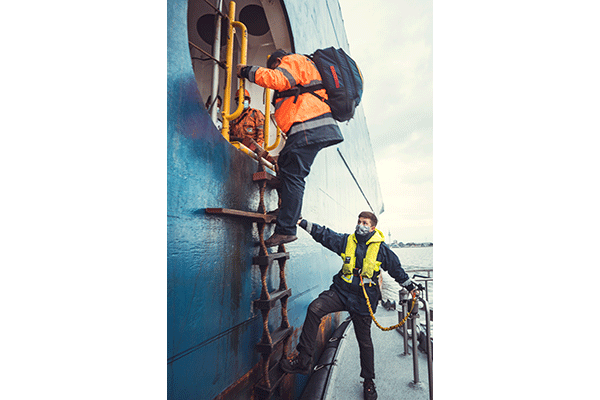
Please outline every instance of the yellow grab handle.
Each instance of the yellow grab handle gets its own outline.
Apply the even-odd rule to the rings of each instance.
[[[235,14],[236,2],[230,1],[228,20],[230,21],[228,29],[228,36],[226,54],[226,83],[224,95],[223,114],[223,126],[221,132],[224,137],[229,141],[229,122],[239,116],[243,110],[243,102],[239,102],[237,109],[234,113],[229,114],[231,103],[231,86],[233,55],[233,48],[234,26],[240,28],[242,32],[241,51],[241,64],[246,64],[247,60],[247,29],[245,25],[239,21],[235,21]],[[238,96],[244,99],[245,85],[245,79],[241,79],[238,91]]]

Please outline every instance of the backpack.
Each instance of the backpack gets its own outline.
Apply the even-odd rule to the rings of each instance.
[[[327,103],[331,109],[332,115],[335,120],[342,122],[349,120],[353,117],[356,108],[360,103],[363,90],[363,81],[361,72],[354,60],[345,53],[343,49],[335,49],[333,46],[328,48],[317,50],[308,57],[314,62],[322,78],[322,84],[305,86],[299,85],[291,89],[280,92],[276,92],[273,100],[273,104],[277,98],[294,96],[296,101],[299,95],[305,93],[310,93]],[[321,89],[325,89],[327,93],[328,99],[325,99],[314,92]]]

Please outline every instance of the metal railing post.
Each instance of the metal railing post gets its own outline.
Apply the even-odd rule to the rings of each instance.
[[[431,343],[431,316],[429,308],[429,302],[425,299],[419,296],[418,300],[422,303],[425,310],[425,317],[427,333],[426,332],[427,347],[427,364],[429,379],[429,396],[430,400],[433,400],[433,347]],[[413,358],[414,380],[410,386],[416,389],[422,387],[421,382],[421,376],[419,366],[419,340],[417,331],[418,321],[420,317],[420,310],[413,314],[410,318],[413,335],[412,339],[413,347]],[[408,345],[408,329],[406,325],[404,328],[404,355],[406,356],[410,355]],[[407,305],[403,302],[402,307],[403,311],[405,313]],[[405,299],[404,293],[400,292],[401,299]]]
[[[408,292],[406,289],[402,288],[399,292],[399,301],[401,305],[402,309],[401,313],[398,317],[399,324],[404,318],[407,314],[408,310],[407,296]],[[410,355],[408,343],[407,323],[400,327],[403,337],[404,351],[403,356]]]
[[[218,92],[219,72],[219,66],[217,61],[215,61],[213,67],[213,73],[211,93],[211,99],[210,112],[212,121],[216,126],[217,118],[217,111],[215,105],[218,104],[217,99]],[[213,56],[215,60],[220,60],[221,38],[221,27],[222,19],[221,15],[222,9],[222,0],[218,0],[217,3],[218,12],[215,13],[215,38],[213,46]]]
[[[428,302],[419,296],[419,300],[423,303],[425,314],[426,324],[427,356],[428,372],[429,394],[430,400],[434,399],[433,398],[433,382],[432,359],[431,332],[431,327],[429,307]],[[413,333],[414,336],[414,330]]]
[[[425,292],[425,299],[420,294],[417,298],[423,305],[425,314],[426,330],[426,339],[427,367],[429,390],[429,399],[433,400],[433,360],[431,337],[431,326],[432,312],[430,309],[428,299],[428,285],[429,281],[433,281],[429,270],[424,270],[428,273],[428,277],[414,275],[413,280],[415,277],[424,278],[417,280],[425,282],[425,289],[421,286],[420,290]],[[419,380],[418,352],[417,323],[419,308],[418,301],[415,309],[409,318],[412,331],[413,363],[413,371],[414,381],[409,384],[417,388],[422,387]],[[400,300],[402,304],[402,317],[404,317],[408,309],[409,298],[408,291],[402,287],[399,293]],[[404,355],[409,355],[407,331],[408,331],[408,322],[403,326],[404,346]]]
[[[419,317],[418,310],[418,303],[417,305],[417,312],[416,312],[410,316],[411,323],[412,329],[412,336],[413,358],[413,367],[414,383],[415,385],[419,384],[418,356],[417,333],[416,327],[417,321],[418,315]]]

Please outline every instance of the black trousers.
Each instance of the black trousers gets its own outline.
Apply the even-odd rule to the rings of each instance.
[[[305,185],[305,179],[308,175],[313,162],[318,152],[324,147],[321,143],[294,148],[290,150],[283,149],[278,161],[279,171],[278,176],[281,182],[279,193],[281,200],[281,205],[275,228],[275,233],[286,235],[295,235],[297,231],[297,223],[301,214]]]
[[[332,290],[328,290],[323,292],[309,305],[306,317],[300,337],[297,349],[301,355],[312,357],[314,353],[314,348],[319,326],[321,321],[324,316],[330,313],[340,311],[348,311],[336,292]],[[366,316],[353,313],[350,313],[359,347],[361,370],[361,377],[367,379],[375,379],[374,362],[374,349],[371,336],[371,315]]]

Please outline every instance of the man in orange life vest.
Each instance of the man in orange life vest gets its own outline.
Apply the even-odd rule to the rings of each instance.
[[[340,130],[332,116],[330,107],[311,93],[305,93],[295,96],[278,98],[275,93],[275,119],[278,126],[287,136],[287,140],[279,156],[278,163],[281,185],[279,193],[281,202],[274,234],[265,241],[266,246],[270,247],[296,240],[296,225],[301,213],[306,178],[317,154],[323,148],[337,144],[344,140]],[[298,86],[321,83],[321,77],[314,63],[306,56],[288,53],[284,50],[277,50],[271,54],[267,62],[267,68],[237,64],[237,75],[263,87],[273,89],[278,93]],[[327,100],[326,91],[322,89],[315,92]]]
[[[243,99],[244,109],[238,118],[233,120],[230,125],[230,140],[237,140],[241,142],[244,138],[249,138],[254,140],[259,146],[263,147],[264,137],[264,128],[265,116],[261,111],[250,107],[251,98],[248,91],[245,89],[244,101]],[[235,100],[239,104],[239,92],[236,92]]]

